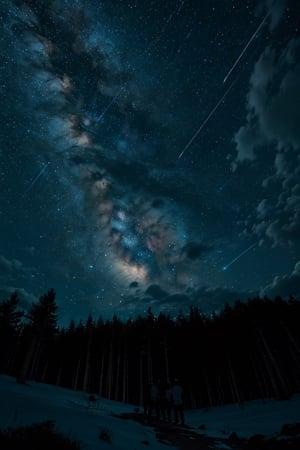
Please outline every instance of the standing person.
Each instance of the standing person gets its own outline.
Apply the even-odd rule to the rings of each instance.
[[[160,416],[163,421],[166,421],[166,418],[168,418],[168,413],[167,408],[168,404],[167,399],[167,383],[163,382],[160,382],[159,385],[159,404]],[[166,413],[167,411],[167,415],[166,417]]]
[[[179,417],[180,416],[181,425],[184,425],[183,401],[183,390],[177,378],[176,379],[175,377],[174,382],[172,389],[172,397],[174,416],[175,422],[177,425]]]
[[[155,382],[154,381],[151,385],[150,390],[150,400],[149,417],[153,416],[152,415],[153,409],[155,412],[156,416],[159,420],[160,416],[159,405],[159,388],[157,383]]]

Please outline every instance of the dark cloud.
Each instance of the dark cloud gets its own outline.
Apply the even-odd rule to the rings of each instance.
[[[300,66],[294,56],[300,52],[300,39],[295,39],[290,41],[284,51],[279,53],[269,47],[265,50],[256,64],[250,82],[250,90],[247,97],[247,107],[248,111],[247,124],[241,127],[234,137],[237,145],[237,152],[236,163],[247,160],[252,160],[260,155],[261,147],[272,143],[275,153],[290,149],[298,150],[300,144],[299,117],[296,106],[300,100],[300,87],[299,82]]]
[[[182,248],[182,252],[184,256],[191,260],[195,260],[200,258],[208,251],[212,249],[212,247],[206,245],[201,243],[193,242],[189,242]]]
[[[177,312],[184,310],[186,312],[191,304],[192,300],[189,296],[183,293],[175,293],[177,294],[173,294],[166,297],[161,301],[159,303],[162,308],[166,307],[168,311],[172,311]]]
[[[232,305],[238,300],[245,301],[257,295],[259,292],[239,292],[232,289],[220,288],[212,288],[204,286],[196,289],[190,288],[183,292],[169,294],[163,290],[157,285],[151,285],[149,291],[147,290],[144,295],[132,295],[124,297],[119,313],[120,315],[124,311],[130,310],[132,314],[143,314],[150,306],[154,314],[157,314],[161,311],[167,314],[177,315],[180,310],[185,314],[188,314],[191,306],[198,307],[201,312],[208,315],[214,312],[219,313],[223,307],[225,303]]]
[[[168,293],[164,290],[158,285],[152,284],[154,285],[151,285],[146,289],[145,294],[152,297],[157,300],[160,300],[168,296]]]
[[[121,307],[119,307],[117,312],[121,317],[123,313],[127,316],[129,312],[133,317],[139,314],[144,315],[150,307],[155,316],[161,312],[175,316],[181,311],[188,314],[191,302],[191,298],[187,295],[181,293],[169,295],[165,292],[165,296],[162,295],[161,289],[158,285],[158,289],[155,288],[154,296],[151,295],[134,295],[125,297],[122,303]],[[159,297],[154,297],[157,293]]]
[[[36,256],[38,253],[38,249],[36,247],[32,246],[27,246],[29,247],[25,247],[24,250],[27,253],[32,256]]]
[[[285,8],[287,4],[287,0],[261,0],[258,4],[257,9],[257,13],[258,15],[267,14],[269,15],[269,26],[271,31],[273,31],[276,26],[278,25],[284,13]]]
[[[16,259],[10,260],[9,260],[5,257],[2,255],[0,255],[0,280],[3,279],[15,279],[19,277],[25,277],[32,273],[34,270],[33,268],[24,266],[24,264],[20,261]]]
[[[300,261],[298,261],[295,266],[293,272],[289,275],[279,275],[275,276],[272,282],[267,286],[261,290],[261,295],[267,295],[273,298],[278,295],[282,296],[283,298],[287,298],[291,295],[299,299],[300,297]]]
[[[150,205],[154,208],[161,208],[164,204],[163,200],[159,199],[155,199],[157,200],[153,200],[152,204]]]
[[[10,298],[11,294],[15,292],[17,292],[20,302],[19,304],[20,308],[24,308],[26,311],[31,307],[32,303],[35,303],[38,299],[31,293],[30,293],[23,288],[18,287],[14,287],[5,285],[1,285],[0,288],[0,301],[6,300],[6,299]]]
[[[300,197],[298,191],[298,181],[300,173],[300,117],[296,106],[300,103],[300,65],[296,56],[300,54],[300,39],[292,39],[283,51],[279,52],[269,47],[265,50],[256,64],[250,82],[250,90],[247,97],[247,107],[248,113],[246,125],[242,126],[235,135],[237,155],[233,165],[234,171],[245,161],[255,161],[269,160],[273,167],[273,174],[267,177],[262,184],[268,198],[262,198],[257,207],[257,218],[248,230],[248,234],[255,233],[261,240],[266,239],[271,241],[273,245],[292,245],[300,236]]]
[[[238,291],[232,289],[217,287],[219,288],[215,288],[203,286],[195,290],[191,296],[193,300],[193,305],[198,306],[201,312],[208,314],[212,312],[212,311],[219,312],[222,308],[225,303],[232,305],[238,300],[246,301],[250,298],[256,294],[254,292]]]

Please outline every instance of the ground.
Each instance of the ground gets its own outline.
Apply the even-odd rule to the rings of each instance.
[[[234,433],[228,438],[222,438],[209,437],[200,431],[188,426],[182,426],[171,423],[160,421],[155,418],[149,420],[145,420],[145,416],[137,411],[133,413],[125,413],[115,416],[125,420],[134,420],[145,425],[151,426],[155,429],[157,438],[160,442],[177,448],[181,450],[211,450],[215,449],[240,450],[299,450],[300,446],[300,439],[299,435],[282,438],[276,438],[266,439],[261,435],[254,436],[249,439],[238,438]]]

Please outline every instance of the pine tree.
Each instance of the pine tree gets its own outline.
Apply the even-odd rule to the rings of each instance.
[[[19,298],[17,292],[15,291],[8,300],[4,300],[0,305],[0,367],[5,373],[9,373],[14,361],[15,357],[17,339],[20,333],[21,327],[21,320],[24,315],[23,311],[18,310],[19,304]]]
[[[47,293],[41,296],[38,303],[33,304],[29,312],[29,319],[31,322],[32,329],[35,335],[44,338],[53,337],[57,330],[57,316],[56,312],[58,307],[55,300],[56,294],[54,289],[50,289]]]
[[[24,312],[17,310],[19,303],[19,299],[18,294],[16,291],[11,294],[10,299],[3,301],[0,305],[0,328],[1,336],[11,337],[13,336],[17,336],[19,333],[21,325],[21,319],[24,315]]]
[[[17,379],[17,382],[24,383],[29,375],[33,373],[33,369],[38,359],[41,348],[47,341],[54,337],[54,336],[57,331],[57,307],[55,299],[56,294],[54,289],[50,289],[46,294],[42,295],[37,303],[33,303],[29,311],[28,316],[29,323],[27,325],[24,330],[24,337],[26,341],[25,354]]]
[[[90,388],[91,380],[91,355],[92,345],[94,334],[94,322],[91,313],[90,313],[87,320],[85,327],[86,341],[86,354],[84,371],[83,384],[83,391],[89,392]]]

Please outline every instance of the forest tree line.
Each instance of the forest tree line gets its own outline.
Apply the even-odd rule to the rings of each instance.
[[[75,323],[72,319],[68,327],[58,327],[57,307],[54,289],[49,289],[26,313],[20,309],[20,303],[17,291],[0,303],[0,372],[15,377],[18,382],[32,380],[91,393],[111,399],[139,405],[143,404],[143,388],[145,384],[154,380],[169,381],[176,377],[181,381],[185,395],[185,407],[190,408],[201,408],[229,403],[242,403],[247,400],[270,398],[286,399],[300,390],[300,302],[292,297],[287,301],[278,296],[274,299],[256,297],[245,302],[237,301],[232,307],[227,303],[219,314],[204,315],[195,307],[191,307],[188,315],[179,314],[175,319],[164,313],[154,316],[150,308],[145,315],[123,321],[116,316],[104,321],[101,316],[95,320],[90,314],[85,322]]]

